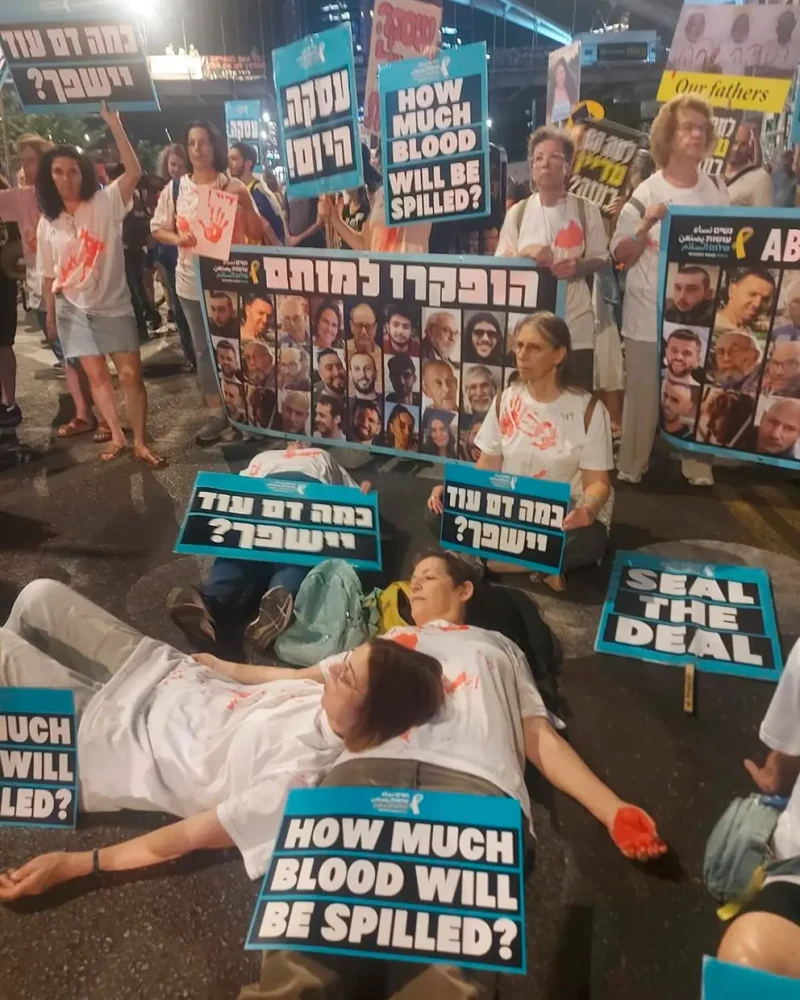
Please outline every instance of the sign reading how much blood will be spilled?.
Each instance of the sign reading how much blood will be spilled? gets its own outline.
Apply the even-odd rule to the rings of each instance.
[[[560,574],[565,542],[563,523],[570,502],[570,487],[568,483],[553,482],[483,470],[458,463],[446,465],[441,534],[442,547],[491,559],[518,563],[548,574]]]
[[[327,559],[340,558],[361,569],[382,569],[377,494],[361,494],[357,488],[283,479],[258,479],[227,474],[199,472],[174,552],[314,566]]]
[[[54,13],[52,20],[35,20],[36,15],[22,2],[0,2],[0,42],[24,111],[30,113],[85,113],[99,110],[102,100],[112,104],[115,110],[128,111],[160,110],[152,82],[142,36],[136,19],[98,10],[88,18],[63,18]]]
[[[777,682],[782,668],[782,659],[768,574],[760,568],[672,561],[637,553],[617,552],[595,647],[597,651],[681,666],[691,663],[702,670]]]
[[[0,825],[74,828],[77,814],[78,788],[76,737],[77,730],[73,692],[69,690],[29,688],[1,688],[0,693]]]
[[[410,790],[353,787],[291,790],[270,865],[263,882],[246,943],[248,949],[290,949],[429,963],[443,963],[508,972],[526,971],[522,815],[519,801],[508,798]]]
[[[485,120],[488,112],[486,43],[479,43],[440,53],[435,59],[425,58],[392,63],[379,68],[378,77],[381,108],[381,137],[386,190],[386,224],[394,226],[423,221],[447,221],[485,216],[490,213],[489,178],[489,143]]]

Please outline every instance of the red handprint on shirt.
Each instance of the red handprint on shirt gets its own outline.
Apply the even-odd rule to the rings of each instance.
[[[99,256],[105,248],[105,243],[91,234],[85,229],[81,229],[74,240],[69,244],[59,268],[59,272],[55,284],[56,288],[81,285],[92,270]]]
[[[200,219],[198,224],[202,227],[205,238],[211,243],[219,243],[222,237],[224,231],[228,224],[228,221],[224,219],[225,211],[221,206],[219,209],[210,209],[210,222],[207,226],[204,220]]]
[[[500,427],[502,438],[506,441],[511,440],[518,431],[526,435],[534,447],[543,451],[551,449],[558,444],[559,436],[557,427],[550,421],[540,419],[537,413],[533,410],[524,410],[523,401],[519,394],[514,394],[509,401],[507,406],[502,410],[500,418]]]

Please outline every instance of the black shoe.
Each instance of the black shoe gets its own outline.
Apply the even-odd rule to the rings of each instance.
[[[16,403],[11,406],[7,406],[0,404],[0,427],[9,428],[16,428],[21,424],[23,417],[19,406]]]
[[[245,631],[246,637],[259,653],[263,653],[272,645],[277,637],[286,630],[291,622],[293,614],[294,600],[290,591],[286,587],[278,586],[269,590],[261,599],[258,616],[248,625]]]

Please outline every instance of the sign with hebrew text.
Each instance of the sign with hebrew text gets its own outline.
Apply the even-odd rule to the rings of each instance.
[[[328,559],[341,558],[360,569],[379,570],[382,565],[377,493],[364,494],[357,488],[283,479],[257,479],[222,473],[199,472],[174,551],[187,554],[221,556],[239,559],[311,566]]]
[[[82,114],[98,111],[103,100],[119,111],[144,111],[159,110],[159,104],[151,78],[143,37],[138,19],[111,11],[106,14],[96,11],[89,17],[48,15],[37,19],[29,5],[12,1],[0,4],[0,42],[24,111],[28,113],[59,113]]]
[[[290,199],[310,197],[360,187],[363,182],[363,166],[358,124],[358,113],[351,31],[348,24],[303,38],[273,52],[274,82],[281,129],[283,158],[286,165],[287,195]]]

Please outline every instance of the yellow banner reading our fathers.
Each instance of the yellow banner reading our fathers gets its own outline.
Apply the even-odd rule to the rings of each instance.
[[[694,96],[707,100],[712,106],[740,110],[749,110],[767,113],[781,113],[786,102],[791,80],[777,78],[733,76],[676,70],[664,70],[657,95],[657,101],[665,102],[679,96]]]

